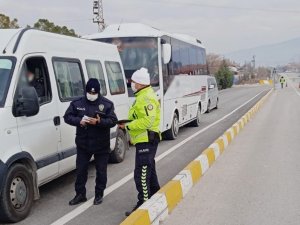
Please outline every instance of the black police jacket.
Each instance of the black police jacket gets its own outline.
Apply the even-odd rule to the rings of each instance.
[[[76,137],[75,142],[78,148],[84,149],[88,152],[96,153],[100,152],[105,153],[110,151],[110,128],[114,127],[118,120],[116,115],[114,111],[114,104],[109,100],[101,96],[97,100],[93,102],[90,101],[85,97],[72,101],[64,116],[64,119],[67,124],[77,127],[76,133]],[[100,115],[100,123],[93,125],[88,125],[83,127],[79,124],[84,116],[92,117],[96,118],[96,114]]]

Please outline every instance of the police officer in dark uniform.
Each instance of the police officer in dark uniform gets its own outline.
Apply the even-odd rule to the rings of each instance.
[[[64,119],[67,124],[77,127],[76,133],[77,157],[76,161],[77,175],[75,186],[76,196],[68,203],[71,205],[75,205],[87,201],[86,194],[86,190],[85,186],[87,181],[88,171],[88,167],[91,157],[94,155],[96,171],[96,181],[94,205],[102,204],[103,199],[104,189],[106,188],[107,180],[107,166],[109,158],[110,146],[110,128],[114,127],[118,121],[114,111],[114,105],[112,102],[100,95],[100,85],[98,79],[90,79],[86,86],[86,96],[72,102],[64,115]]]

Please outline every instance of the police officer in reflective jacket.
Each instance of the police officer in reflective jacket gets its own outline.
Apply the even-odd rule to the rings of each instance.
[[[132,211],[126,212],[126,216],[130,215],[135,210],[154,195],[160,188],[156,172],[155,161],[155,157],[157,150],[158,144],[161,140],[161,136],[159,128],[160,126],[160,104],[154,91],[150,85],[150,77],[147,69],[141,68],[132,75],[132,89],[135,94],[136,100],[129,112],[129,117],[130,123],[119,125],[121,129],[127,129],[130,135],[131,141],[136,147],[136,153],[134,177],[138,194],[138,200],[137,204]]]
[[[68,124],[76,127],[76,137],[75,141],[77,148],[77,157],[76,161],[77,175],[75,186],[76,196],[68,203],[71,205],[75,205],[87,201],[86,194],[86,190],[85,186],[87,181],[88,171],[88,167],[91,157],[94,155],[96,171],[96,180],[94,206],[95,205],[101,204],[103,200],[103,194],[107,181],[107,166],[109,158],[110,146],[110,129],[116,125],[117,121],[117,117],[114,111],[114,105],[112,102],[100,95],[100,85],[98,79],[90,79],[86,86],[86,96],[72,102],[71,103],[64,116],[64,121]]]

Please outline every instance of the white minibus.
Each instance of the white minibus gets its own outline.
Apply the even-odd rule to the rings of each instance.
[[[208,86],[207,99],[208,104],[207,107],[207,113],[210,113],[212,109],[216,109],[218,108],[219,98],[219,93],[218,86],[216,80],[214,76],[207,76],[207,88]]]
[[[103,43],[97,43],[93,41],[70,37],[29,29],[0,29],[0,36],[0,173],[0,221],[15,222],[22,220],[28,215],[34,199],[39,199],[39,186],[48,182],[74,169],[76,156],[75,137],[75,128],[64,123],[63,116],[71,101],[84,95],[86,81],[90,78],[97,78],[101,85],[101,94],[114,102],[117,116],[122,119],[127,118],[129,103],[125,77],[120,57],[116,46]],[[120,163],[124,158],[128,145],[127,134],[115,127],[111,131],[111,161]],[[29,84],[26,78],[28,71],[34,74],[34,85]]]

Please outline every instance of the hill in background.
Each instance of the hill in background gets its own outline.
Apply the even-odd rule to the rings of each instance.
[[[298,38],[287,41],[276,44],[262,46],[250,49],[247,49],[234,52],[225,54],[226,57],[236,62],[243,64],[247,61],[250,62],[255,54],[256,58],[256,65],[261,66],[270,66],[285,65],[292,62],[300,62],[300,38]]]

